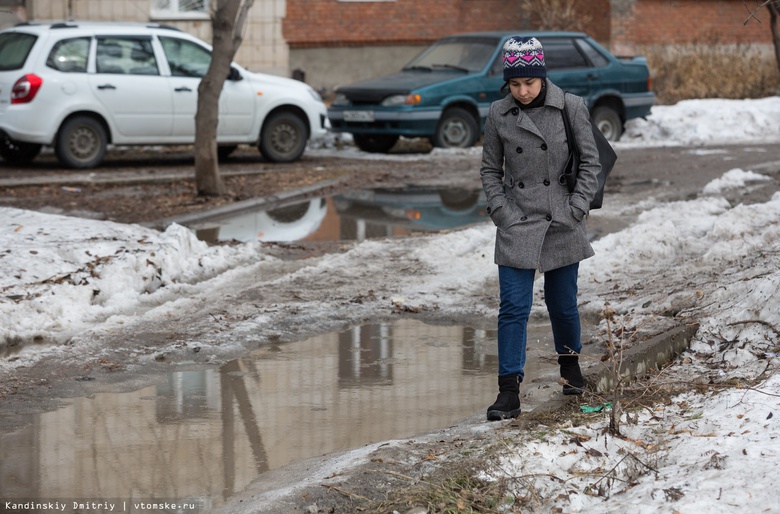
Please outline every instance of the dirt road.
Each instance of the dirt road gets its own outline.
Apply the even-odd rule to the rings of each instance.
[[[178,215],[202,211],[252,198],[274,195],[281,192],[300,191],[309,196],[323,196],[351,190],[419,185],[480,189],[479,168],[481,155],[477,148],[466,151],[440,152],[434,155],[413,152],[422,145],[411,143],[386,159],[367,159],[357,151],[311,150],[299,162],[281,165],[264,162],[253,148],[241,148],[220,169],[232,194],[224,197],[207,198],[197,197],[193,180],[193,163],[189,149],[158,150],[150,149],[115,152],[101,169],[82,171],[61,169],[52,155],[44,155],[26,167],[0,167],[0,205],[134,223],[151,223]],[[696,195],[705,184],[735,167],[771,175],[780,170],[780,149],[775,145],[740,145],[727,147],[686,148],[682,147],[629,149],[618,148],[619,159],[607,186],[606,206],[598,215],[607,214],[615,204],[628,204],[653,197],[661,201],[683,200]],[[765,198],[768,188],[757,192],[756,201]],[[752,190],[748,197],[733,198],[734,201],[752,201]],[[325,190],[317,190],[320,184],[329,185]]]

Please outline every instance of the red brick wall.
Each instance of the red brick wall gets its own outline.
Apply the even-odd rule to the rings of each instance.
[[[287,13],[283,23],[283,36],[291,48],[334,46],[426,44],[450,33],[495,30],[533,30],[531,13],[522,11],[519,0],[398,0],[394,2],[340,2],[336,0],[287,0]],[[587,0],[582,9],[592,19],[592,27],[586,30],[598,40],[605,43],[609,42],[609,0]]]
[[[771,44],[771,36],[768,11],[762,7],[758,13],[762,23],[754,21],[744,24],[749,14],[745,6],[753,7],[756,0],[613,0],[611,42],[613,47],[628,48],[649,45],[665,45],[689,43],[721,44],[750,43]]]
[[[531,30],[538,25],[533,13],[522,11],[520,0],[399,0],[392,2],[340,2],[336,0],[287,0],[287,13],[283,23],[283,36],[291,48],[383,45],[426,44],[451,33],[490,30]],[[711,43],[751,43],[772,44],[766,8],[759,11],[762,24],[754,21],[744,25],[748,12],[745,6],[751,7],[762,0],[577,0],[577,6],[590,21],[585,31],[606,46],[617,52],[649,45],[664,45],[696,42]]]

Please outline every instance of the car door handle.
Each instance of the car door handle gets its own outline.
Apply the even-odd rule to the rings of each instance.
[[[599,79],[599,78],[598,74],[594,73],[591,73],[586,75],[586,78],[590,80],[595,80]]]
[[[174,89],[177,92],[189,92],[193,91],[188,87],[184,86],[182,86]]]
[[[103,85],[99,85],[96,87],[100,90],[106,90],[108,89],[113,90],[117,88],[114,85],[110,84],[105,84]]]

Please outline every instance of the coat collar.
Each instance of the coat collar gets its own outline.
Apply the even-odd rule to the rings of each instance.
[[[545,106],[549,106],[554,107],[562,111],[564,107],[564,94],[563,90],[554,84],[548,79],[545,79],[547,87],[547,95],[545,101]],[[499,113],[502,115],[506,115],[513,110],[511,109],[518,108],[510,92],[503,99],[499,100]]]

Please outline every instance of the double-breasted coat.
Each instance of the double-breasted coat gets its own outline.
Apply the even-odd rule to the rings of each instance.
[[[480,174],[487,200],[487,211],[497,228],[495,255],[495,264],[545,272],[578,262],[595,255],[587,236],[584,220],[589,211],[590,202],[597,191],[597,175],[601,168],[586,106],[582,98],[568,94],[545,78],[547,91],[544,106],[525,110],[519,108],[511,94],[492,103],[487,117]],[[580,159],[576,188],[572,193],[561,179],[569,154],[562,113],[565,101]]]

